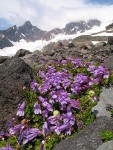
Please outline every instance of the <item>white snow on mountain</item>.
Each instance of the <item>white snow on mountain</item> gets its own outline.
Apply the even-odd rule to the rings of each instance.
[[[11,41],[14,46],[10,47],[5,47],[7,48],[0,49],[0,55],[3,56],[11,56],[15,55],[16,52],[20,49],[24,49],[28,50],[32,52],[36,50],[40,50],[47,44],[49,43],[46,41],[39,40],[34,42],[28,42],[28,43],[24,40],[20,40],[20,42],[13,42]]]
[[[60,40],[66,40],[73,39],[81,35],[89,35],[93,33],[97,33],[99,33],[97,34],[92,36],[113,36],[113,33],[107,33],[103,30],[105,30],[105,26],[107,26],[105,24],[99,27],[95,26],[94,28],[93,26],[93,29],[86,31],[82,33],[80,33],[80,31],[76,34],[68,35],[60,34],[56,36],[52,39],[49,41],[44,41],[40,40],[33,42],[28,42],[28,43],[24,40],[19,41],[21,42],[13,42],[11,41],[14,46],[10,47],[5,47],[7,48],[0,49],[0,55],[3,56],[12,56],[20,49],[24,49],[28,50],[32,52],[36,50],[41,50],[43,47],[51,42],[56,42]],[[93,41],[94,44],[98,42],[99,41]],[[99,31],[103,31],[104,32],[100,33],[97,32],[101,32]]]
[[[36,50],[41,50],[43,47],[51,42],[56,42],[60,40],[64,40],[73,39],[78,36],[83,35],[79,33],[78,34],[68,35],[58,34],[60,35],[54,36],[56,37],[49,41],[38,40],[34,42],[28,42],[28,43],[24,40],[20,40],[20,42],[13,42],[11,41],[14,46],[10,47],[5,47],[7,48],[0,49],[0,56],[11,56],[15,55],[16,52],[20,49],[24,49],[28,50],[32,52]]]

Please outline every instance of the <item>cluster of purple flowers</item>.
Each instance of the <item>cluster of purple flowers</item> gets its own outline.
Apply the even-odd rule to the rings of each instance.
[[[12,135],[16,133],[20,134],[19,135],[19,140],[24,142],[22,143],[25,144],[32,140],[38,136],[43,138],[42,144],[40,149],[44,150],[44,145],[46,137],[51,133],[53,132],[57,134],[58,136],[61,132],[62,133],[66,135],[71,135],[71,133],[75,125],[77,125],[82,128],[83,124],[82,120],[77,121],[76,116],[73,112],[73,110],[81,111],[81,107],[79,99],[74,99],[70,98],[71,94],[75,95],[79,94],[83,91],[90,89],[93,84],[98,84],[104,79],[109,77],[109,70],[102,65],[100,66],[96,66],[91,63],[84,63],[79,59],[73,60],[75,59],[69,59],[67,60],[63,60],[57,64],[60,66],[64,65],[65,66],[57,70],[57,67],[50,65],[46,68],[46,71],[44,71],[40,70],[37,75],[38,76],[42,79],[42,83],[36,83],[38,82],[34,80],[30,85],[32,90],[36,93],[40,94],[40,96],[37,96],[37,100],[34,104],[34,114],[37,115],[41,115],[44,119],[42,129],[34,128],[29,127],[28,124],[24,123],[18,124],[9,129],[9,134]],[[74,67],[77,69],[80,68],[82,69],[87,67],[87,71],[89,72],[90,76],[86,75],[84,72],[78,73],[71,73],[68,71],[68,67],[66,65],[69,63]],[[17,116],[25,116],[24,110],[26,107],[26,103],[24,102],[18,107]],[[94,101],[96,99],[95,95],[94,97]]]

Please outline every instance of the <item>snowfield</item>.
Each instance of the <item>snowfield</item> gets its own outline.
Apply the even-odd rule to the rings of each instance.
[[[34,42],[28,42],[28,43],[24,40],[20,40],[20,42],[12,42],[11,40],[11,43],[15,46],[9,47],[5,47],[7,48],[0,49],[0,55],[3,56],[11,56],[15,55],[16,52],[20,49],[24,49],[28,50],[32,52],[36,50],[40,50],[47,44],[49,43],[46,41],[39,40]]]

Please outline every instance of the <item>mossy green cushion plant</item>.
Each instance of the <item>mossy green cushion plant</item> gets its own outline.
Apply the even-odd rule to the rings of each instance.
[[[41,63],[44,63],[45,67],[42,71],[41,68],[37,73],[36,79],[30,84],[30,88],[24,87],[23,88],[24,101],[18,106],[17,117],[9,122],[8,127],[8,133],[2,133],[0,142],[2,146],[6,146],[7,141],[14,149],[18,150],[22,147],[27,150],[33,149],[38,150],[51,150],[54,146],[56,144],[62,139],[68,138],[73,136],[87,125],[94,121],[95,117],[91,110],[93,106],[97,104],[99,95],[101,91],[102,86],[111,83],[111,75],[108,69],[103,66],[105,65],[97,65],[91,62],[84,62],[79,59],[74,59],[68,58],[70,59],[64,60],[56,61],[51,64],[46,62],[41,61]],[[14,141],[10,140],[10,139],[14,138]]]
[[[101,138],[103,142],[106,142],[110,140],[113,140],[113,133],[112,132],[108,130],[105,130],[101,132]]]

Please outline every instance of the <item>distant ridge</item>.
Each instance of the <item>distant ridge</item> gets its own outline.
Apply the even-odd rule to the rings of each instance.
[[[87,21],[83,21],[73,22],[66,24],[65,28],[59,29],[61,28],[56,28],[50,31],[44,31],[40,29],[35,26],[32,25],[30,21],[26,21],[22,26],[18,27],[15,25],[5,30],[0,30],[0,40],[1,44],[3,40],[4,44],[5,42],[7,43],[1,46],[0,44],[0,49],[5,47],[12,46],[12,45],[11,41],[16,42],[21,40],[22,39],[23,39],[28,42],[35,42],[37,40],[47,40],[47,41],[53,38],[57,35],[61,34],[68,35],[80,33],[82,33],[93,28],[94,26],[98,26],[98,28],[101,24],[101,22],[100,21],[96,19],[94,19]]]

